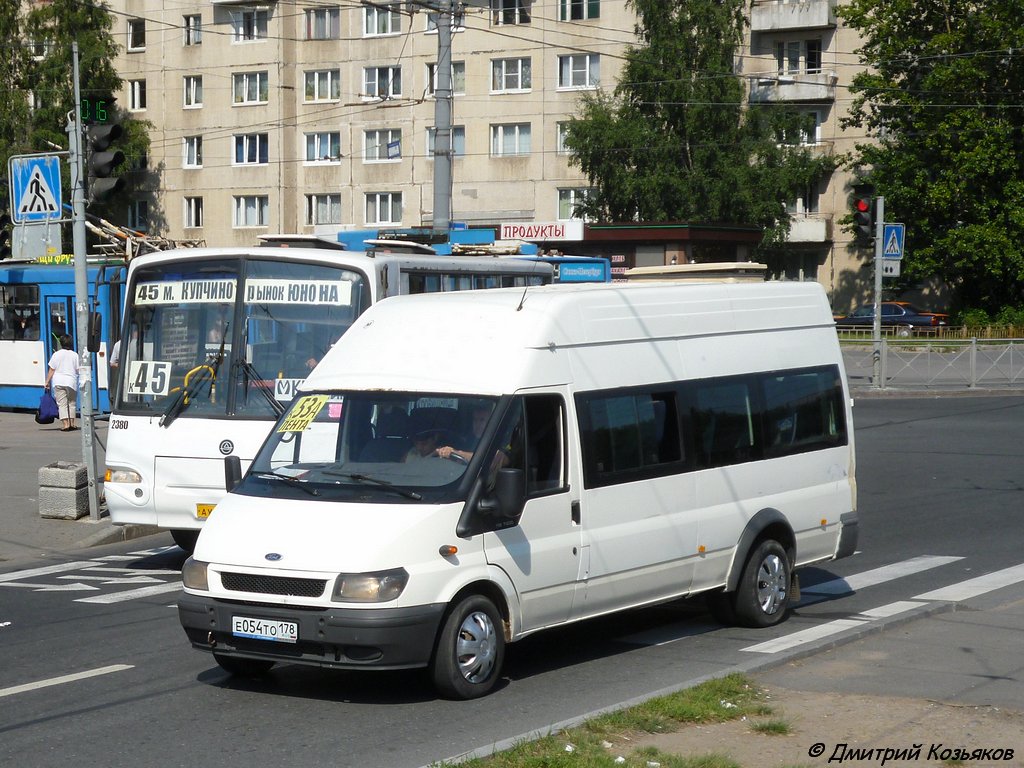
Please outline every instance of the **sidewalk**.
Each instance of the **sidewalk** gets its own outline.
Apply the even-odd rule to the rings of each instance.
[[[60,429],[60,421],[50,425],[36,425],[33,413],[0,411],[0,564],[158,533],[157,529],[146,526],[114,526],[102,507],[100,521],[94,521],[89,514],[75,521],[40,517],[38,501],[38,473],[40,468],[58,461],[83,463],[82,430],[64,434]],[[98,482],[102,480],[107,427],[105,422],[98,422],[96,429],[97,466]]]

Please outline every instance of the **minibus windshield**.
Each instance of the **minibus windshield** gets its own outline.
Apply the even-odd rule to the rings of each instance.
[[[302,495],[321,500],[349,498],[382,502],[438,501],[455,500],[485,434],[498,400],[494,398],[422,392],[301,392],[283,414],[253,464],[239,492],[254,495]]]

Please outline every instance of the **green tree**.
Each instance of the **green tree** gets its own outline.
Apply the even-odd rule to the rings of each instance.
[[[855,96],[846,126],[860,126],[878,143],[859,145],[853,164],[867,170],[877,193],[885,197],[886,220],[906,222],[904,273],[911,281],[936,275],[956,290],[960,304],[994,311],[1006,304],[1020,304],[1024,285],[1024,104],[1024,5],[1020,2],[949,0],[940,3],[915,0],[856,0],[837,9],[848,26],[858,29],[864,42],[858,52],[867,69],[855,77],[851,91]]]
[[[83,103],[106,102],[111,120],[121,122],[125,130],[125,138],[117,142],[127,159],[119,175],[128,173],[148,154],[149,140],[144,122],[131,119],[127,112],[115,103],[122,81],[114,66],[120,48],[112,35],[113,19],[105,3],[84,3],[77,0],[50,0],[45,3],[33,4],[22,20],[23,39],[29,40],[34,54],[27,62],[25,83],[29,83],[32,96],[31,117],[14,128],[27,138],[28,152],[49,152],[55,146],[68,147],[67,125],[75,107],[72,59],[72,43],[77,41],[79,52],[79,88]],[[114,223],[122,222],[130,189],[109,203],[105,212]],[[68,193],[64,196],[70,201],[70,173],[65,166],[63,184]],[[9,130],[6,122],[0,131]],[[12,0],[0,0],[3,5]]]
[[[0,175],[6,176],[7,161],[11,155],[28,153],[32,149],[24,130],[30,119],[27,83],[29,58],[29,51],[18,32],[22,24],[21,9],[22,5],[19,0],[0,0],[0,29],[4,29],[6,40],[0,47],[0,80],[3,96],[0,100],[0,161],[4,162]],[[6,188],[0,192],[7,195]]]
[[[797,112],[783,105],[744,106],[745,87],[735,68],[745,22],[745,0],[626,0],[637,16],[635,32],[641,44],[627,48],[622,75],[613,92],[585,96],[578,115],[568,123],[565,143],[573,154],[572,161],[586,174],[594,190],[579,212],[590,217],[610,221],[675,221],[753,225],[764,228],[766,249],[785,242],[790,220],[784,205],[833,168],[828,159],[813,158],[807,149],[784,141],[806,127]]]

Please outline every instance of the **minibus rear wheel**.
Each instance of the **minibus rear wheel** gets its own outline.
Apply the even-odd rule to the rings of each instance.
[[[213,653],[214,659],[223,670],[235,676],[253,678],[259,677],[267,673],[275,665],[275,661],[230,656],[218,653]]]
[[[771,539],[765,539],[759,543],[746,562],[735,593],[734,606],[736,621],[739,625],[758,628],[772,626],[782,621],[788,610],[790,602],[791,566],[785,549],[777,542]]]
[[[455,699],[473,699],[491,692],[500,674],[504,656],[504,636],[499,612],[492,601],[482,595],[469,595],[456,602],[448,614],[438,638],[430,671],[435,688],[445,697]]]

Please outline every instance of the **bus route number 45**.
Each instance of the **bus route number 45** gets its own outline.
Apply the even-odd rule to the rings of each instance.
[[[138,395],[163,396],[169,393],[172,363],[168,362],[148,361],[135,361],[130,364],[126,393],[130,395]]]

